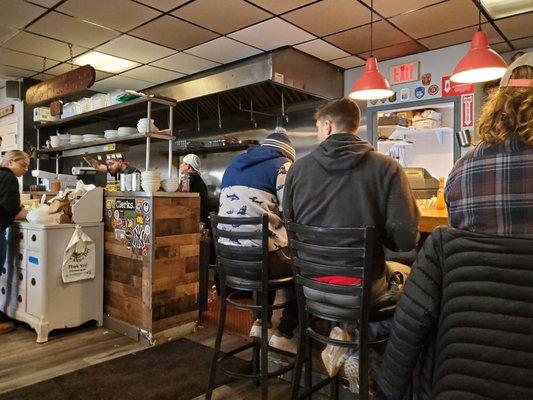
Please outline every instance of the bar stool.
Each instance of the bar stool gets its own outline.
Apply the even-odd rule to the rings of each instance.
[[[325,228],[308,226],[286,221],[286,227],[289,237],[289,245],[292,256],[300,325],[299,344],[292,384],[291,399],[311,398],[313,393],[331,383],[330,398],[338,399],[339,376],[329,377],[312,386],[312,352],[311,339],[322,343],[359,350],[359,400],[369,400],[369,345],[382,344],[387,340],[369,342],[369,322],[378,321],[393,317],[395,305],[377,309],[370,309],[370,294],[371,284],[370,279],[366,279],[373,264],[374,228]],[[317,319],[325,320],[336,326],[343,324],[356,325],[359,330],[359,341],[343,341],[329,338],[317,332],[310,326],[311,321]],[[334,275],[362,278],[362,285],[340,285],[318,282],[312,277]],[[300,397],[299,393],[302,368],[305,361],[306,366],[304,378],[306,389]]]
[[[224,217],[211,213],[210,215],[217,259],[217,267],[220,278],[221,300],[219,320],[214,352],[211,364],[206,400],[210,400],[218,367],[229,376],[242,379],[252,379],[261,386],[261,400],[268,400],[268,379],[281,375],[294,368],[294,363],[290,364],[268,373],[268,352],[270,351],[294,358],[294,354],[279,350],[268,345],[268,310],[280,309],[286,306],[287,302],[270,306],[268,302],[268,291],[287,288],[294,283],[292,275],[276,279],[269,279],[268,252],[268,244],[269,230],[267,213],[259,217],[244,217],[240,218]],[[261,339],[236,348],[220,357],[220,350],[225,321],[227,304],[242,310],[253,310],[256,314],[261,311]],[[253,348],[253,372],[249,374],[238,373],[225,368],[223,364],[224,360],[250,348]],[[233,299],[243,292],[252,292],[256,300],[254,305],[246,304]],[[260,244],[254,247],[239,245],[243,242],[252,240]],[[228,296],[227,288],[232,288],[236,290]],[[242,231],[229,231],[241,227]]]

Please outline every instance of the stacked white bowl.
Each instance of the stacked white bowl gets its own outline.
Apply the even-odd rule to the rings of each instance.
[[[146,192],[157,192],[161,185],[160,173],[156,170],[151,171],[145,171],[141,172],[141,185],[142,189]]]
[[[155,125],[153,119],[150,120],[150,129],[147,129],[148,124],[147,122],[147,118],[141,118],[137,124],[137,128],[138,132],[143,133],[151,132],[155,132],[159,130]]]
[[[104,133],[104,137],[107,139],[116,138],[118,135],[118,130],[105,130]]]
[[[50,139],[52,147],[57,147],[67,145],[71,144],[70,143],[70,139],[71,135],[69,134],[60,134],[56,136],[50,136]]]
[[[178,190],[180,182],[180,178],[178,177],[174,177],[172,178],[168,178],[161,181],[161,184],[163,188],[166,192],[174,192]]]
[[[83,143],[83,136],[81,135],[71,135],[70,138],[70,144],[78,144]]]
[[[103,138],[103,135],[99,134],[84,134],[83,137],[83,141],[85,142],[89,142],[101,139]]]
[[[137,128],[127,127],[119,127],[117,133],[118,131],[118,136],[125,136],[137,134],[138,132]]]

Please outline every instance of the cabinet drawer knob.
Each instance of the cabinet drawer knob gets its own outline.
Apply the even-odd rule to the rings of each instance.
[[[36,282],[35,278],[33,278],[31,279],[31,283],[34,287],[36,283]]]
[[[21,303],[22,301],[22,297],[23,296],[19,295],[17,297],[18,302]]]
[[[21,262],[23,259],[23,254],[21,253],[19,253],[18,258]]]
[[[20,273],[19,276],[19,281],[22,281],[24,277],[22,273]]]
[[[31,239],[34,243],[37,239],[37,238],[35,234],[34,233],[31,237]]]
[[[24,235],[21,231],[19,234],[20,241],[21,240],[25,239],[24,238]]]
[[[6,291],[4,287],[2,287],[1,290],[2,295],[5,295]]]

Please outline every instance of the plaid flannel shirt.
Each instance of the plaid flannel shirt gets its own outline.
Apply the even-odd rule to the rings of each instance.
[[[460,159],[454,166],[448,178],[445,195],[449,217],[449,223],[453,227],[474,232],[514,237],[533,238],[533,148],[515,138],[508,138],[501,146],[492,146],[483,142]]]

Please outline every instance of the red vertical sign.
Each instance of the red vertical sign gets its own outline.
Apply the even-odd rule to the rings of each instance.
[[[474,96],[475,95],[471,94],[461,96],[461,113],[462,127],[465,128],[470,127],[471,129],[474,125]]]
[[[474,84],[462,84],[454,83],[450,80],[450,76],[442,76],[442,84],[441,88],[442,92],[442,97],[456,96],[475,92],[474,91]]]

